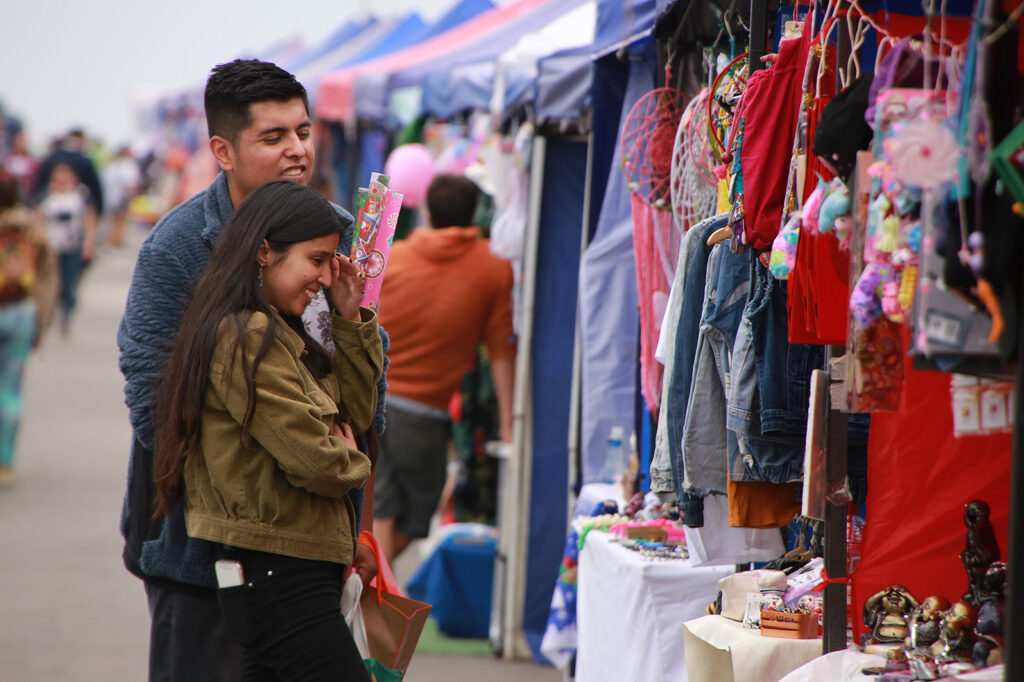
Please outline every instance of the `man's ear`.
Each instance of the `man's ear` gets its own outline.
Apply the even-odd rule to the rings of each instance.
[[[235,151],[230,142],[221,136],[216,135],[211,137],[209,143],[210,149],[222,171],[228,172],[235,170]]]

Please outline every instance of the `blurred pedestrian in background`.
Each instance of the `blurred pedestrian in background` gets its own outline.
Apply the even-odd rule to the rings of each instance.
[[[34,203],[38,203],[48,187],[51,175],[58,164],[66,164],[73,169],[79,180],[89,191],[88,200],[98,217],[104,213],[104,194],[96,168],[91,159],[85,154],[86,142],[84,131],[76,128],[56,142],[56,148],[42,160],[36,173],[34,193]]]
[[[57,255],[58,268],[60,279],[59,301],[60,307],[60,330],[65,337],[69,333],[71,318],[77,303],[77,290],[83,266],[95,256],[98,214],[90,200],[90,193],[70,164],[61,162],[56,164],[51,171],[46,189],[41,198],[39,209],[45,223],[47,233]]]
[[[0,486],[10,486],[15,479],[12,469],[17,432],[22,410],[21,388],[24,368],[31,349],[37,347],[52,314],[57,280],[54,258],[45,230],[37,215],[20,204],[17,179],[8,173],[0,170]]]
[[[511,442],[515,339],[511,312],[512,270],[509,263],[490,252],[488,240],[480,238],[480,229],[472,225],[480,193],[473,181],[459,175],[443,174],[434,177],[427,191],[428,224],[413,231],[408,238],[394,243],[381,291],[380,317],[392,336],[389,371],[388,430],[382,435],[374,489],[374,532],[387,559],[392,562],[414,539],[427,537],[446,482],[448,442],[452,433],[447,407],[473,360],[478,343],[486,342],[499,410],[499,428],[501,440]]]
[[[141,189],[142,177],[139,166],[129,147],[125,146],[119,149],[115,157],[103,167],[102,176],[107,211],[108,227],[106,243],[115,248],[119,248],[123,245],[124,231],[130,202]]]
[[[35,179],[40,162],[28,152],[25,130],[19,124],[11,137],[10,149],[2,164],[3,169],[17,180],[21,201],[27,201],[33,195],[35,188]]]

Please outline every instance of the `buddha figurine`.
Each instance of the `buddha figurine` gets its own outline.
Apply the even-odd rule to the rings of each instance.
[[[864,605],[863,622],[872,632],[870,643],[874,644],[901,643],[906,639],[909,629],[907,620],[911,613],[920,604],[905,586],[895,584],[887,587],[867,600]]]
[[[940,595],[932,595],[927,598],[918,606],[914,609],[908,621],[909,635],[906,639],[904,645],[906,649],[911,650],[921,647],[929,647],[939,639],[940,633],[940,620],[943,612],[950,608],[950,602]]]
[[[976,639],[972,629],[977,617],[975,609],[969,602],[961,600],[955,603],[946,611],[942,615],[940,622],[940,639],[932,645],[932,653],[939,662],[959,661],[971,661],[973,656],[973,649]]]

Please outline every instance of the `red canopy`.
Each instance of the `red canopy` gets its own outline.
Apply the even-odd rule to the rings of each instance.
[[[954,437],[949,373],[933,371],[914,371],[908,358],[905,368],[904,409],[898,413],[873,413],[870,427],[867,512],[861,563],[851,580],[853,587],[853,620],[858,634],[865,629],[861,619],[864,601],[893,582],[906,586],[919,601],[937,593],[954,603],[968,590],[967,577],[959,555],[965,546],[966,528],[963,519],[965,504],[979,498],[990,504],[992,525],[1006,561],[1012,438],[1011,434]]]

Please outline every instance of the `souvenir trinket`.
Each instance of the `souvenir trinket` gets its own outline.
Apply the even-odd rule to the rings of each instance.
[[[862,622],[872,630],[870,644],[902,643],[908,635],[908,618],[919,603],[905,586],[893,584],[872,596],[865,602]]]
[[[990,511],[989,505],[984,500],[974,500],[966,505],[964,513],[964,522],[967,528],[965,547],[960,557],[966,571],[968,580],[968,590],[961,598],[976,608],[982,603],[982,583],[986,572],[991,564],[1000,559],[1000,551],[993,527],[989,519]]]

